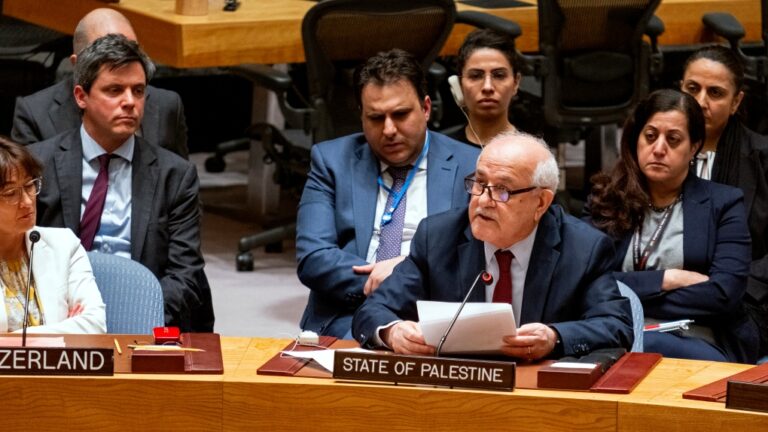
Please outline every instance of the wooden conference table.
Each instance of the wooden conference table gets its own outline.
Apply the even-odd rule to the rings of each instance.
[[[629,395],[519,389],[512,392],[502,392],[336,382],[332,380],[256,375],[256,369],[287,344],[289,340],[225,337],[222,341],[225,375],[168,375],[118,374],[112,377],[27,377],[7,376],[0,378],[0,397],[3,401],[2,430],[139,430],[230,431],[234,430],[285,431],[386,431],[497,430],[537,432],[552,431],[654,431],[768,431],[768,414],[726,410],[723,404],[681,399],[682,392],[750,368],[746,365],[666,359]]]
[[[224,66],[246,63],[274,64],[304,62],[300,28],[303,16],[316,2],[305,0],[243,0],[237,12],[222,12],[223,0],[210,0],[210,11],[207,16],[197,17],[176,15],[174,11],[175,0],[121,0],[116,4],[108,5],[121,11],[132,23],[143,46],[154,60],[167,65],[182,68]],[[665,22],[666,31],[659,41],[665,45],[678,45],[693,44],[712,40],[704,32],[700,17],[707,11],[729,11],[742,22],[747,31],[747,41],[760,40],[760,5],[758,0],[663,0],[656,14]],[[7,15],[67,33],[72,33],[79,19],[92,9],[107,6],[105,2],[98,0],[4,0],[3,12]],[[534,0],[523,0],[532,6],[485,9],[458,3],[458,10],[481,10],[516,21],[522,26],[523,34],[518,40],[518,47],[524,51],[536,51],[538,42],[537,14]],[[455,53],[470,28],[464,25],[457,25],[447,43],[443,54]]]

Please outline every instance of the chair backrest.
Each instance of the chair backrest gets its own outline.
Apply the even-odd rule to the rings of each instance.
[[[138,262],[118,256],[91,251],[88,254],[99,289],[106,307],[107,329],[108,333],[133,334],[151,334],[153,328],[164,324],[164,305],[161,286],[158,280],[151,271]]]
[[[585,126],[621,122],[639,100],[648,93],[650,76],[650,48],[643,40],[643,35],[648,23],[661,0],[538,0],[540,54],[546,58],[543,95],[546,121],[553,126]]]
[[[454,0],[329,0],[318,3],[307,12],[302,22],[302,33],[308,76],[309,103],[317,112],[313,135],[315,142],[333,138],[361,130],[359,111],[354,95],[353,71],[359,65],[378,52],[399,48],[411,53],[418,59],[426,72],[439,53],[452,28],[456,15]]]
[[[634,352],[643,352],[644,313],[641,301],[640,300],[634,291],[622,282],[617,282],[618,287],[621,295],[629,299],[632,312],[634,336],[635,336],[633,345],[631,351]]]
[[[9,134],[13,117],[16,97],[26,96],[53,84],[59,63],[72,52],[72,38],[58,32],[24,22],[7,16],[0,15],[0,84],[0,134]],[[2,1],[0,1],[0,11],[2,11]]]

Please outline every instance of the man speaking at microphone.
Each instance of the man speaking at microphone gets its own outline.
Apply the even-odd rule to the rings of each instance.
[[[552,204],[558,181],[558,167],[545,142],[530,135],[514,132],[497,136],[481,152],[474,176],[466,178],[465,185],[471,197],[467,216],[467,209],[453,210],[427,218],[421,222],[412,242],[410,254],[365,302],[355,315],[353,322],[353,334],[364,347],[386,346],[401,354],[434,355],[435,347],[426,344],[417,321],[416,300],[461,302],[478,275],[485,269],[494,277],[489,285],[475,287],[468,300],[474,302],[510,302],[519,328],[515,335],[505,336],[500,344],[502,353],[513,357],[534,360],[546,357],[581,356],[599,348],[618,347],[630,348],[633,341],[632,319],[629,301],[620,295],[610,269],[614,251],[610,239]]]

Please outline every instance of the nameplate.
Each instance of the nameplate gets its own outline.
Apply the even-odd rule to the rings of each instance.
[[[355,352],[335,351],[333,378],[338,379],[376,381],[455,387],[480,388],[502,390],[513,390],[515,381],[515,362],[508,362],[413,356],[390,354],[371,354]]]
[[[101,348],[72,348],[50,347],[0,347],[0,375],[113,375],[114,367],[113,350]]]
[[[734,409],[755,411],[768,413],[768,384],[762,383],[734,381],[729,381],[727,385],[726,408]]]

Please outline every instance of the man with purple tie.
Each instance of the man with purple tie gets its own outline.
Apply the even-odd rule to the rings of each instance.
[[[140,49],[137,43],[117,34],[110,34],[96,40],[79,54],[74,73],[74,98],[83,115],[81,127],[29,146],[30,150],[44,165],[42,190],[38,197],[37,224],[43,226],[67,227],[77,234],[86,249],[122,256],[140,262],[152,271],[159,280],[163,290],[166,324],[180,327],[183,331],[212,331],[213,313],[209,287],[204,274],[199,235],[200,216],[197,175],[194,165],[168,150],[150,144],[135,134],[143,117],[146,86],[154,71],[153,63]]]
[[[339,337],[349,334],[352,315],[368,294],[374,291],[408,252],[411,238],[419,221],[428,215],[466,205],[467,196],[463,191],[463,177],[472,171],[478,153],[477,149],[426,129],[432,107],[420,65],[409,53],[396,49],[371,57],[355,75],[356,96],[361,110],[362,132],[314,145],[311,154],[311,169],[300,202],[297,223],[297,243],[298,275],[302,283],[310,289],[309,299],[300,325],[302,329]]]

